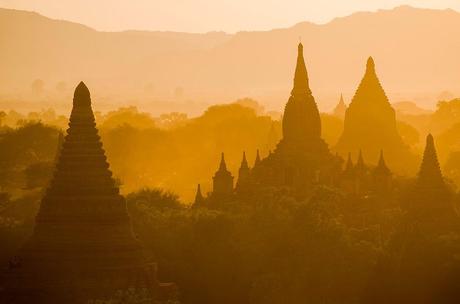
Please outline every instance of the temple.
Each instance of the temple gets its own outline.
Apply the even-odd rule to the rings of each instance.
[[[300,42],[298,46],[297,59],[292,90],[284,111],[282,123],[282,138],[276,145],[273,152],[269,152],[265,158],[261,158],[258,150],[253,168],[249,167],[244,151],[235,189],[233,189],[233,176],[227,169],[223,155],[219,168],[213,178],[213,191],[210,198],[215,201],[219,198],[246,197],[257,190],[267,187],[289,187],[297,197],[304,197],[317,185],[326,185],[338,188],[347,194],[362,196],[375,192],[383,193],[391,187],[392,175],[380,153],[380,161],[375,169],[365,163],[363,155],[360,148],[356,166],[352,164],[352,157],[353,149],[347,152],[349,156],[346,166],[342,169],[343,159],[337,154],[333,156],[321,135],[321,122],[318,108],[309,85],[309,80],[303,54],[303,46]],[[395,139],[400,141],[394,118],[394,112],[387,100],[375,74],[373,60],[369,59],[366,75],[355,97],[354,105],[347,110],[347,115],[351,117],[355,116],[353,108],[360,107],[361,100],[368,98],[368,91],[377,91],[377,103],[383,103],[383,114],[393,119],[393,129],[389,128]],[[376,161],[381,148],[374,153]],[[370,151],[366,150],[366,155],[375,151],[374,147]],[[273,124],[270,133],[274,132]],[[344,104],[342,97],[340,102]],[[206,199],[207,204],[211,202]]]
[[[329,151],[327,145],[321,137],[321,122],[319,112],[316,103],[309,86],[309,80],[303,54],[303,46],[300,42],[298,49],[297,62],[294,75],[293,86],[289,99],[285,107],[282,123],[282,138],[272,153],[260,161],[259,165],[255,166],[253,174],[253,181],[259,184],[281,186],[289,186],[299,190],[303,190],[313,183],[328,178],[328,172],[334,157]]]
[[[154,299],[169,298],[174,291],[174,284],[160,284],[156,277],[156,264],[150,263],[144,259],[139,241],[134,237],[124,198],[120,195],[111,173],[96,126],[91,104],[90,92],[82,81],[75,90],[69,125],[58,159],[53,178],[41,202],[33,234],[15,258],[15,267],[10,267],[2,303],[86,303],[92,299],[108,299],[114,295],[116,291],[132,288],[146,288]]]
[[[408,148],[404,144],[397,130],[395,111],[392,107],[381,85],[377,75],[373,58],[370,56],[367,62],[365,74],[353,98],[346,111],[344,121],[344,130],[337,144],[334,149],[344,157],[348,152],[357,153],[361,148],[369,156],[371,162],[376,163],[378,159],[379,151],[384,149],[388,162],[397,169],[410,166],[415,173],[416,165],[413,157]]]

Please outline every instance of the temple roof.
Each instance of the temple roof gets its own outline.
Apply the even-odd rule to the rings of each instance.
[[[225,160],[224,154],[222,151],[221,155],[221,159],[219,167],[219,171],[228,171],[227,168]]]
[[[375,169],[374,168],[374,173],[379,174],[387,175],[391,174],[391,172],[387,166],[385,161],[384,158],[383,150],[381,150],[379,160],[377,165]]]
[[[198,184],[195,198],[195,202],[194,202],[195,204],[203,202],[204,198],[201,191],[201,186],[202,185]]]
[[[259,149],[257,149],[255,163],[254,162],[254,167],[255,167],[260,164],[261,160],[260,153],[259,154]]]
[[[241,163],[240,170],[243,169],[249,169],[249,166],[247,161],[245,152],[243,152],[243,158]]]

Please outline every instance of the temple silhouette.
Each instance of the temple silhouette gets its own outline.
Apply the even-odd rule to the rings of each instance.
[[[43,198],[37,215],[33,234],[10,264],[2,303],[86,303],[90,299],[106,299],[114,295],[116,291],[131,288],[146,288],[154,299],[171,297],[175,290],[174,284],[160,284],[156,276],[156,264],[147,262],[143,255],[141,246],[133,233],[124,198],[120,194],[110,171],[95,122],[88,89],[82,81],[75,90],[69,126],[59,154],[54,176]]]
[[[334,115],[342,119],[344,119],[346,113],[347,107],[344,100],[343,95],[341,94],[339,102],[335,107],[333,110],[333,115]]]
[[[343,132],[334,148],[340,155],[344,156],[351,152],[356,154],[360,150],[364,151],[373,162],[377,161],[380,149],[384,149],[387,160],[397,168],[402,167],[402,164],[409,165],[415,170],[414,156],[405,145],[397,130],[396,118],[395,111],[389,101],[376,73],[375,63],[372,57],[369,57],[366,66],[366,70],[364,75],[349,106],[345,109],[344,122],[344,128]],[[335,111],[344,112],[344,105],[340,101]]]
[[[457,265],[457,260],[448,253],[454,249],[448,241],[444,243],[439,241],[455,232],[460,232],[460,221],[453,202],[453,192],[446,183],[439,166],[433,137],[430,133],[426,139],[426,143],[423,157],[417,177],[408,194],[404,198],[405,202],[402,206],[404,215],[398,228],[395,232],[377,264],[375,272],[371,278],[362,302],[369,303],[458,303],[458,280],[452,280],[453,275],[458,275],[458,268],[451,265]]]
[[[262,159],[258,150],[254,166],[250,168],[244,152],[235,188],[232,175],[227,169],[223,155],[218,169],[213,178],[213,190],[208,198],[212,201],[230,200],[241,195],[246,196],[260,188],[269,187],[288,187],[299,197],[305,196],[315,185],[327,185],[339,188],[348,194],[363,196],[371,193],[384,195],[393,187],[393,174],[388,167],[384,157],[385,147],[394,151],[392,145],[396,143],[400,151],[407,152],[397,131],[394,112],[377,78],[373,60],[369,57],[366,73],[348,110],[342,96],[337,107],[337,115],[344,114],[346,126],[338,145],[347,147],[348,160],[346,164],[339,154],[333,154],[321,136],[321,121],[318,108],[309,85],[309,78],[303,54],[303,45],[299,42],[297,60],[291,94],[285,107],[282,123],[282,138],[277,144],[274,151],[270,151],[266,157]],[[380,133],[380,128],[387,128],[389,135],[385,138],[371,138],[353,124],[364,119],[369,123],[376,119],[371,116],[383,115],[382,121],[373,130]],[[370,117],[361,117],[360,111],[368,111],[369,103],[378,105]],[[364,153],[371,158],[376,160],[373,165],[365,163]],[[352,152],[359,156],[355,166],[352,160]],[[199,198],[201,206],[206,200],[199,191]],[[348,138],[353,138],[353,144],[348,144]]]

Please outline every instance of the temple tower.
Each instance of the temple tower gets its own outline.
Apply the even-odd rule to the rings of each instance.
[[[215,174],[213,178],[213,197],[227,197],[233,195],[233,177],[230,171],[227,170],[226,161],[225,163],[224,153],[222,153],[219,168]]]
[[[299,195],[306,194],[311,185],[323,181],[332,181],[330,170],[334,163],[334,158],[330,153],[327,145],[321,137],[321,124],[319,112],[316,103],[309,86],[309,80],[303,54],[303,44],[298,45],[297,61],[294,75],[293,86],[290,96],[285,106],[282,124],[282,138],[274,151],[261,161],[260,165],[255,165],[256,184],[267,185],[287,186],[296,189]]]
[[[235,189],[238,194],[240,194],[247,193],[250,189],[250,169],[247,161],[245,152],[243,152],[243,156],[241,164],[239,169],[239,173],[238,178]]]
[[[162,291],[156,277],[156,264],[148,264],[143,256],[140,244],[134,237],[124,198],[120,195],[109,168],[96,126],[91,104],[90,92],[82,81],[75,90],[69,125],[52,180],[43,198],[37,215],[33,234],[18,254],[16,267],[11,267],[7,275],[7,283],[2,303],[86,303],[90,299],[103,299],[113,296],[117,290],[125,290],[129,288],[147,288],[153,292],[152,296],[157,297]]]
[[[367,62],[365,74],[353,98],[346,111],[344,122],[344,130],[335,148],[342,156],[349,152],[356,153],[361,149],[369,156],[375,155],[375,159],[371,159],[371,162],[377,162],[380,149],[384,149],[387,157],[391,164],[400,169],[414,169],[413,158],[409,150],[404,144],[397,130],[395,111],[392,107],[381,85],[376,73],[374,60],[371,56]]]
[[[413,216],[419,218],[428,219],[443,218],[448,215],[455,213],[451,200],[451,192],[445,182],[440,169],[433,137],[430,133],[426,139],[426,144],[421,165],[410,201],[409,208],[409,213]]]

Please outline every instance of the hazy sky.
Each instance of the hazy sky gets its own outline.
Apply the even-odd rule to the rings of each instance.
[[[291,26],[300,21],[310,21],[318,23],[324,23],[336,17],[348,15],[356,11],[373,11],[379,9],[386,9],[405,4],[420,7],[445,9],[450,8],[460,11],[460,0],[122,0],[0,0],[0,7],[33,10],[51,18],[69,20],[85,24],[99,30],[116,31],[129,29],[152,30],[165,30],[195,32],[219,31],[234,32],[242,30],[263,30]]]

